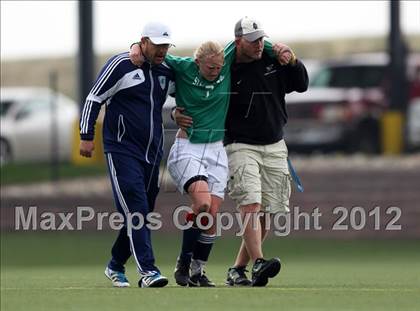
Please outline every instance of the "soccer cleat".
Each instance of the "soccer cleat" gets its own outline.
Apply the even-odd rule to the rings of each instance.
[[[143,288],[148,287],[153,287],[151,288],[159,287],[163,287],[167,285],[168,283],[168,279],[160,274],[159,272],[155,272],[150,275],[142,277],[138,282],[138,286]]]
[[[122,288],[125,287],[129,287],[130,285],[124,273],[123,272],[115,271],[111,269],[107,266],[104,272],[104,273],[107,278],[111,280],[113,286]]]
[[[251,286],[252,282],[248,279],[245,273],[246,272],[248,272],[245,267],[232,267],[228,269],[227,276],[226,284],[230,286]]]
[[[189,286],[192,287],[215,287],[215,285],[212,281],[208,279],[204,272],[202,274],[198,274],[192,275],[189,279]]]
[[[273,258],[269,260],[265,260],[262,258],[258,258],[255,262],[252,269],[252,286],[256,287],[260,287],[265,286],[268,282],[268,278],[272,278],[276,276],[279,272],[281,268],[281,263],[279,258]]]
[[[187,286],[189,281],[190,276],[189,271],[189,265],[186,264],[180,261],[180,260],[178,257],[174,273],[174,277],[177,284],[181,286]]]

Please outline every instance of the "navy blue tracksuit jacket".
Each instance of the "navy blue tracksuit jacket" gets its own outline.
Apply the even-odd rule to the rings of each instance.
[[[174,92],[174,75],[172,71],[165,63],[153,66],[146,61],[140,68],[132,64],[127,53],[121,53],[110,58],[101,71],[94,85],[86,99],[80,118],[80,136],[82,140],[93,140],[95,124],[102,104],[106,104],[103,131],[103,142],[115,200],[117,208],[125,217],[125,226],[121,229],[112,249],[112,258],[108,266],[114,270],[124,272],[124,265],[130,256],[133,255],[140,273],[145,276],[150,272],[159,271],[154,264],[154,259],[150,237],[150,231],[145,225],[138,229],[134,229],[126,222],[130,215],[136,212],[141,213],[146,218],[147,214],[153,210],[156,197],[159,190],[158,182],[159,164],[162,156],[163,142],[162,107],[168,95]],[[137,226],[138,222],[134,217],[133,225]]]

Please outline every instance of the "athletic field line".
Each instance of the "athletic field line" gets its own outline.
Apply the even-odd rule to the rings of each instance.
[[[263,287],[259,289],[265,290],[286,292],[290,291],[311,292],[320,292],[324,291],[337,292],[343,291],[350,292],[416,292],[420,293],[420,288],[358,288],[336,287],[322,287],[318,288],[314,287],[286,287],[282,288],[278,287]],[[113,287],[56,287],[34,288],[25,288],[9,287],[5,287],[0,289],[3,291],[23,291],[36,290],[34,291],[42,290],[40,291],[48,290],[55,291],[88,290],[121,290],[123,291],[128,289],[121,289]],[[245,289],[249,290],[249,287],[238,287],[218,286],[214,289],[218,290],[222,289],[229,290]],[[164,288],[153,288],[158,289],[165,290],[165,288],[176,288],[181,290],[185,290],[187,288],[180,287],[175,285],[171,285]],[[135,289],[139,287],[133,287],[130,288]]]

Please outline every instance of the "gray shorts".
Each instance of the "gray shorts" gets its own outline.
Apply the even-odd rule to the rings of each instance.
[[[288,151],[284,139],[274,144],[268,145],[253,145],[238,143],[229,144],[225,148],[228,156],[229,168],[229,176],[227,188],[230,196],[238,206],[253,204],[257,203],[262,205],[262,211],[271,213],[284,212],[289,212],[289,200],[291,192],[291,178],[288,167],[287,161]]]

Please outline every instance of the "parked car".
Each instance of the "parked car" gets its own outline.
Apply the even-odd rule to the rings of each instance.
[[[59,160],[69,160],[71,156],[72,140],[72,133],[75,121],[78,117],[79,108],[75,101],[61,94],[54,94],[49,89],[43,88],[32,88],[9,87],[5,88],[1,88],[1,95],[0,114],[1,120],[0,143],[0,161],[2,165],[9,162],[34,162],[47,161],[51,158],[52,126],[52,112],[51,105],[53,97],[56,107],[56,114],[57,133],[56,131],[58,145],[57,149]]]
[[[322,150],[329,150],[360,151],[368,153],[377,153],[381,150],[380,139],[380,119],[389,104],[386,91],[389,81],[387,74],[388,55],[384,54],[356,54],[345,59],[328,61],[320,65],[318,70],[312,77],[308,91],[301,94],[293,93],[286,97],[289,120],[285,130],[285,137],[291,150],[301,151]],[[420,147],[420,109],[419,105],[420,89],[416,91],[420,82],[420,54],[413,54],[408,58],[407,75],[410,85],[410,96],[407,115],[407,129],[408,147],[411,149]]]
[[[320,60],[312,59],[303,59],[302,61],[304,64],[308,74],[309,80],[310,81],[312,81],[313,76],[320,70],[322,62]]]

